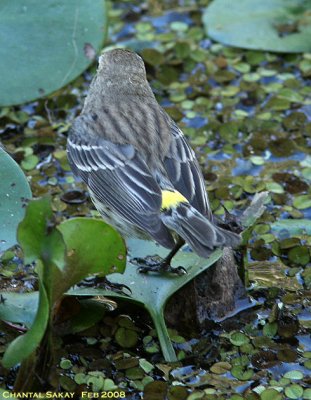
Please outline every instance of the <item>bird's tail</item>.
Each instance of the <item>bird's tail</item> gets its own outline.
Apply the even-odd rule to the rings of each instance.
[[[230,247],[236,247],[240,244],[241,238],[239,234],[230,231],[217,226],[188,203],[183,202],[174,207],[169,208],[162,211],[161,218],[163,222],[168,228],[173,230],[185,240],[198,255],[205,258],[209,256],[211,252],[217,248]]]

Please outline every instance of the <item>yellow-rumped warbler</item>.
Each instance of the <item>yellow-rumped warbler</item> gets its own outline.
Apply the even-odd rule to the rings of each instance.
[[[97,73],[93,80],[81,114],[74,122],[69,135],[67,149],[69,162],[75,175],[79,175],[87,185],[94,204],[104,219],[122,234],[136,237],[153,239],[161,245],[172,250],[161,267],[168,270],[171,259],[185,241],[199,256],[206,257],[216,248],[228,246],[235,247],[240,243],[240,235],[217,225],[212,216],[202,174],[194,153],[178,126],[158,104],[146,78],[146,73],[143,61],[136,53],[122,49],[115,49],[104,53],[100,58]]]

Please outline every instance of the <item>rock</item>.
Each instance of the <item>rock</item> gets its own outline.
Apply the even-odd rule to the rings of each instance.
[[[202,329],[209,326],[211,320],[224,318],[226,315],[234,310],[236,300],[245,295],[245,289],[238,273],[238,267],[235,259],[233,250],[229,247],[224,249],[223,257],[212,266],[177,292],[169,301],[166,307],[165,316],[169,325],[179,329],[185,330]]]

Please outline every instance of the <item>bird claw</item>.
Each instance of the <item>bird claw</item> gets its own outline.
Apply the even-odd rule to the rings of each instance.
[[[125,292],[128,291],[131,295],[132,293],[132,292],[130,288],[126,285],[124,284],[116,283],[112,282],[107,279],[106,281],[105,288],[106,290],[110,290],[117,293],[124,295],[128,295],[129,294]]]
[[[132,293],[131,289],[126,285],[125,284],[115,283],[110,281],[105,277],[95,276],[90,279],[84,280],[84,285],[89,286],[94,286],[98,288],[102,288],[106,290],[110,290],[120,294],[127,295],[129,294],[127,293],[126,293],[125,289],[130,292],[130,295]]]
[[[188,273],[186,269],[184,267],[180,266],[173,268],[170,266],[170,270],[169,272],[176,274],[179,276],[180,276],[184,275]]]
[[[169,263],[167,263],[165,259],[159,259],[159,257],[156,258],[151,256],[147,256],[146,258],[135,258],[131,260],[131,262],[137,265],[139,265],[138,272],[141,273],[155,272],[160,273],[170,273],[175,274],[179,276],[186,274],[187,272],[185,268],[181,266],[173,268]]]

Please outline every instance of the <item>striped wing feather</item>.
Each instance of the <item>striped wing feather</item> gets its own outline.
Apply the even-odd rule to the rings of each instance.
[[[172,128],[172,139],[169,151],[164,160],[165,168],[169,178],[176,189],[186,197],[192,206],[204,215],[211,218],[211,213],[206,192],[204,179],[194,152],[189,145],[181,130],[180,130],[174,122]]]
[[[68,159],[74,173],[83,179],[98,200],[129,222],[146,231],[161,244],[169,248],[174,247],[174,241],[171,235],[159,217],[161,204],[161,189],[151,174],[146,164],[139,156],[131,145],[118,145],[98,137],[94,138],[86,132],[81,136],[81,125],[83,130],[83,123],[78,124],[78,131],[75,131],[76,122],[69,136],[67,144]],[[87,142],[82,138],[87,136]]]

